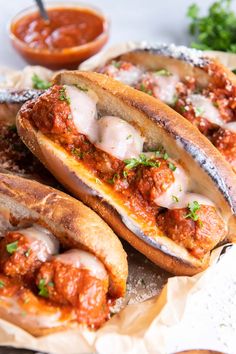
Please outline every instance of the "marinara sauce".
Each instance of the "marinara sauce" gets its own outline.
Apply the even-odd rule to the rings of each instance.
[[[46,10],[48,11],[49,21],[45,21],[37,11],[24,14],[13,21],[10,28],[12,41],[13,45],[26,60],[32,64],[40,64],[53,69],[62,68],[76,68],[80,62],[86,59],[99,51],[106,42],[108,38],[107,30],[108,26],[106,19],[100,13],[88,8],[72,7],[53,7]]]

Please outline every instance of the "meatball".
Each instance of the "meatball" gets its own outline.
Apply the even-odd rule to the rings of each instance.
[[[171,186],[175,179],[174,175],[171,169],[170,169],[165,161],[162,161],[160,167],[152,167],[149,169],[142,167],[138,170],[136,182],[136,187],[141,194],[145,200],[153,202]]]
[[[107,317],[109,312],[109,308],[107,303],[106,294],[108,290],[108,284],[106,280],[97,279],[86,269],[77,268],[54,259],[54,260],[46,262],[41,266],[37,276],[36,282],[39,289],[39,295],[46,297],[56,304],[68,306],[69,305],[75,307],[77,312],[77,318],[79,323],[95,326],[95,327],[101,324]]]
[[[235,172],[236,172],[236,133],[230,131],[226,129],[220,128],[217,132],[213,134],[212,141],[212,142],[219,151],[223,154],[226,159],[232,166]]]
[[[36,99],[32,108],[30,117],[33,121],[35,125],[38,129],[44,133],[64,134],[68,132],[71,133],[76,132],[71,115],[70,107],[66,98],[65,89],[61,86],[55,85],[44,93],[40,97]]]
[[[22,234],[18,232],[13,231],[7,233],[5,237],[1,239],[0,244],[0,268],[3,273],[8,276],[18,279],[25,277],[29,280],[32,279],[36,269],[40,266],[41,262],[38,258],[37,253],[32,250],[30,244],[29,240]]]
[[[215,207],[207,205],[201,205],[199,210],[197,211],[198,219],[195,221],[186,215],[190,212],[187,208],[168,210],[158,215],[157,220],[158,225],[165,235],[188,250],[192,255],[198,258],[202,258],[205,254],[214,248],[219,242],[223,240],[226,235],[226,229],[223,221],[216,211]]]

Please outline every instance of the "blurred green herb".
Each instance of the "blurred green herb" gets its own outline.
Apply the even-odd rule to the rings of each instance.
[[[40,78],[37,74],[33,74],[32,79],[33,88],[36,89],[43,89],[41,90],[47,89],[53,85],[51,83]]]
[[[231,0],[220,0],[215,2],[209,7],[208,12],[206,16],[200,16],[200,7],[196,4],[192,4],[188,9],[187,13],[187,17],[190,18],[191,22],[189,26],[189,33],[194,37],[195,41],[191,43],[192,47],[203,50],[218,50],[223,51],[236,52],[236,17],[235,13],[231,10]]]

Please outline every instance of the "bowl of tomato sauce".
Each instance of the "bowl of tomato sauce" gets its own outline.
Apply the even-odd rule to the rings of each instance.
[[[18,52],[28,63],[42,65],[51,69],[60,69],[65,68],[72,69],[77,68],[78,64],[95,54],[104,46],[108,39],[109,27],[108,21],[102,11],[90,5],[76,2],[65,1],[63,2],[46,2],[46,9],[49,17],[49,21],[45,21],[40,15],[38,9],[34,6],[28,7],[17,14],[12,20],[9,27],[10,38],[13,46]]]

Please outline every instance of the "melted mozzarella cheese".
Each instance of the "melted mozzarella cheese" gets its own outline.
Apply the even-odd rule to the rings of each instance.
[[[192,104],[194,108],[196,113],[212,123],[220,126],[224,123],[220,115],[219,110],[215,107],[210,99],[200,94],[191,94],[190,96],[189,94],[189,99]]]
[[[58,241],[53,234],[51,234],[48,230],[36,225],[33,226],[28,228],[22,229],[17,230],[17,231],[25,236],[30,244],[30,249],[32,249],[37,255],[39,260],[43,262],[47,260],[53,255],[57,254],[59,250],[59,243]]]
[[[112,116],[105,116],[98,120],[99,130],[99,141],[96,145],[101,149],[114,156],[122,160],[130,158],[137,158],[143,150],[143,144],[144,140],[141,136],[139,132],[131,125],[122,119],[118,117]]]
[[[226,129],[234,133],[236,133],[236,122],[231,122],[224,125],[225,130]]]
[[[154,202],[159,206],[170,209],[175,209],[177,204],[177,200],[182,200],[180,199],[184,198],[186,192],[188,188],[188,185],[189,179],[184,169],[179,165],[178,165],[174,162],[175,167],[176,165],[176,169],[174,172],[173,171],[175,180],[174,181],[171,185],[166,191],[156,198]]]
[[[117,68],[113,65],[110,65],[107,69],[107,71],[108,75],[121,82],[130,86],[134,86],[139,80],[141,76],[143,71],[140,68],[133,65],[130,65],[127,69]]]
[[[79,133],[81,133],[87,136],[92,143],[97,139],[97,117],[96,100],[88,95],[88,94],[79,89],[74,86],[65,85],[66,93],[67,97],[69,97],[70,101],[70,107],[73,121],[75,126]]]
[[[83,251],[81,250],[73,249],[61,254],[60,254],[55,257],[56,260],[63,263],[68,264],[76,268],[80,268],[89,270],[96,278],[101,279],[106,279],[107,277],[107,273],[103,264],[93,255],[88,252]]]
[[[179,81],[179,77],[176,75],[164,76],[153,74],[154,80],[154,81],[156,85],[153,90],[154,96],[158,98],[168,104],[172,104],[176,93],[176,85]]]
[[[186,193],[181,200],[177,203],[176,204],[175,208],[177,209],[189,207],[187,206],[197,200],[198,204],[203,205],[214,206],[214,203],[210,200],[204,196],[200,194],[194,193]]]

